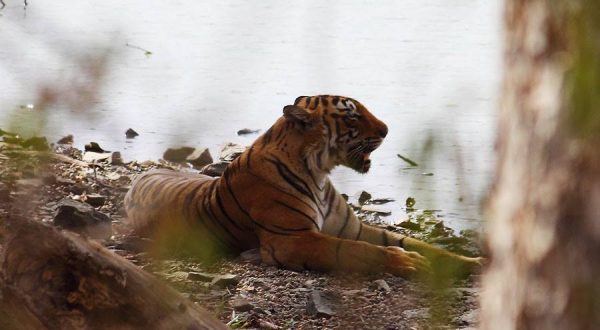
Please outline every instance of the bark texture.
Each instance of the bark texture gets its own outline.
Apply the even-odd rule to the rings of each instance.
[[[486,206],[491,262],[485,275],[482,302],[482,328],[490,329],[600,329],[600,67],[600,6],[598,0],[531,0],[507,0],[505,10],[506,48],[504,58],[505,73],[499,117],[496,177]]]
[[[60,232],[56,229],[38,223],[20,220],[17,227],[9,226],[7,242],[2,246],[0,281],[0,329],[228,329],[208,313],[134,265],[97,244],[67,231]]]

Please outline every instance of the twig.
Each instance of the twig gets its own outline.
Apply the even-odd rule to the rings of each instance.
[[[399,154],[397,154],[397,156],[409,164],[409,165],[414,166],[418,166],[418,163],[417,163],[410,159]]]
[[[139,46],[134,45],[127,43],[126,42],[126,46],[131,48],[140,50],[144,52],[146,56],[149,56],[153,54],[152,52],[146,49]]]
[[[6,6],[4,2],[2,1],[4,0],[0,0],[1,7],[0,8],[1,9],[5,7]]]

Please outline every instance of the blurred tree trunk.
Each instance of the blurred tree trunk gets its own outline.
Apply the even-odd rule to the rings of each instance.
[[[490,329],[600,329],[600,0],[505,0],[505,31],[504,78],[498,130],[496,176],[486,207],[491,262],[484,279],[482,310],[482,328]]]

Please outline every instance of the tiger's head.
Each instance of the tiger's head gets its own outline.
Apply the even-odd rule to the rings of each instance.
[[[325,171],[330,170],[337,165],[344,165],[360,173],[365,173],[369,171],[371,163],[369,157],[371,152],[378,148],[387,134],[388,130],[387,126],[368,111],[366,107],[352,98],[337,96],[322,95],[318,96],[302,96],[297,98],[293,105],[286,105],[283,110],[285,120],[294,124],[295,128],[300,131],[304,145],[304,156],[312,160],[311,164]]]

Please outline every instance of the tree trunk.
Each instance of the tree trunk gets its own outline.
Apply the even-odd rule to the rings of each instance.
[[[6,242],[2,247],[0,282],[0,329],[228,329],[211,315],[133,264],[95,243],[67,231],[60,232],[56,229],[37,223],[23,220],[17,221],[11,220]]]
[[[499,117],[496,176],[486,207],[491,262],[483,280],[482,315],[482,328],[490,329],[600,329],[600,0],[506,0],[505,17],[506,48],[504,58],[505,73]]]

